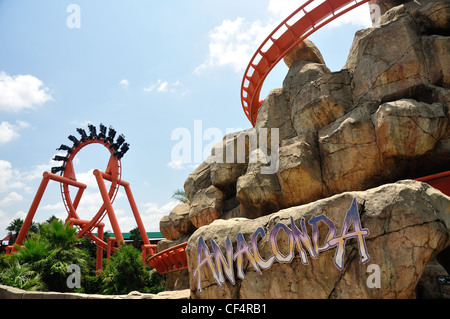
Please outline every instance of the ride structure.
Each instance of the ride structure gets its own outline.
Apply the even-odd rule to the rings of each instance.
[[[68,152],[65,156],[57,155],[52,160],[62,162],[61,166],[51,168],[51,172],[44,172],[42,180],[14,245],[7,247],[7,253],[14,253],[16,245],[22,245],[45,191],[49,181],[52,180],[60,183],[61,196],[68,215],[65,222],[78,228],[77,238],[86,237],[97,246],[97,255],[96,268],[97,272],[102,269],[103,259],[103,251],[107,250],[107,259],[117,249],[116,244],[124,241],[113,207],[113,203],[121,185],[124,189],[143,241],[142,250],[142,259],[145,264],[148,255],[156,253],[156,245],[151,245],[128,182],[121,179],[122,173],[121,159],[129,149],[129,144],[125,142],[125,137],[120,134],[114,142],[116,132],[111,126],[107,132],[106,126],[100,123],[99,133],[94,125],[89,124],[89,134],[82,128],[76,129],[82,138],[79,139],[72,135],[67,138],[73,142],[72,147],[63,144],[56,150]],[[105,172],[96,169],[93,171],[103,203],[91,220],[84,220],[79,217],[77,209],[87,185],[77,180],[73,162],[76,156],[82,149],[91,144],[101,144],[111,153]],[[109,237],[105,243],[103,239],[105,225],[102,221],[107,214],[115,237]],[[73,201],[71,196],[69,186],[78,188]],[[106,185],[105,180],[110,182],[109,190]],[[97,228],[97,234],[93,233]]]
[[[253,126],[255,126],[258,111],[262,103],[259,99],[261,89],[267,76],[280,60],[296,46],[309,36],[333,20],[363,4],[369,2],[369,0],[306,0],[299,8],[294,11],[274,29],[258,48],[251,59],[245,71],[241,86],[241,103],[245,114]]]

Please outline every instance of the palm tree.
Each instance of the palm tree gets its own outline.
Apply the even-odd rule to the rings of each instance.
[[[10,286],[16,287],[20,289],[36,291],[34,290],[42,290],[46,288],[44,283],[41,279],[40,275],[31,269],[31,266],[27,264],[20,264],[18,260],[14,260],[5,268],[0,273],[0,283]]]
[[[80,242],[80,239],[76,237],[77,231],[76,227],[71,227],[69,223],[63,224],[63,222],[58,219],[53,219],[49,224],[45,223],[39,225],[39,233],[41,238],[45,240],[54,247],[60,247],[64,249],[67,249]]]
[[[48,218],[45,222],[46,224],[50,224],[55,220],[60,220],[54,215],[52,215],[52,216]]]
[[[23,226],[24,221],[19,218],[15,218],[17,219],[12,220],[6,229],[8,231],[8,235],[10,235],[9,244],[12,245],[15,241],[20,231]],[[38,227],[36,223],[32,222],[29,228],[29,232],[32,233],[37,233],[38,231]]]
[[[144,292],[156,293],[164,289],[161,287],[154,287],[155,283],[152,282],[148,272],[142,262],[140,252],[131,245],[122,244],[119,249],[115,252],[106,268],[102,274],[102,283],[103,293],[108,294],[126,294],[133,290]]]
[[[41,277],[49,290],[58,291],[67,291],[69,290],[66,284],[68,266],[72,264],[78,265],[84,274],[88,272],[88,262],[89,256],[87,251],[81,249],[76,246],[80,241],[76,236],[77,230],[69,225],[68,223],[64,225],[60,220],[55,219],[50,224],[44,223],[39,226],[39,233],[32,236],[24,241],[24,248],[17,246],[18,251],[14,257],[22,264],[30,265],[33,271],[41,274]]]
[[[136,227],[131,230],[130,231],[130,239],[133,240],[132,246],[138,249],[139,249],[141,245],[142,237],[140,231],[138,227]]]
[[[11,237],[10,236],[9,244],[11,244],[14,242],[18,235],[23,225],[23,220],[19,218],[15,218],[17,219],[12,220],[6,229]]]
[[[173,198],[177,200],[182,203],[188,203],[189,200],[188,199],[184,190],[178,189],[173,193],[172,198]]]

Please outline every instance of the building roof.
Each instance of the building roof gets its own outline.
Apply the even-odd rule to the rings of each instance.
[[[164,239],[164,238],[161,232],[147,232],[147,237],[148,235],[149,240],[159,240]],[[123,235],[124,240],[129,240],[131,236],[131,233],[129,232],[125,232],[121,234]],[[113,236],[114,236],[114,234],[113,232],[109,232],[107,233]],[[94,235],[97,235],[97,233],[94,233]]]
[[[5,241],[9,241],[9,240],[12,236],[13,235],[9,234],[4,238],[3,237],[2,242]]]

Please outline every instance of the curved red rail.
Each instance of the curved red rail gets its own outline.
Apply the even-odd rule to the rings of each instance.
[[[416,180],[422,182],[424,182],[437,189],[443,193],[448,196],[450,196],[450,171],[446,171],[444,172],[443,172],[415,179]]]
[[[186,269],[188,268],[187,263],[187,258],[185,250],[186,248],[187,242],[174,246],[168,249],[162,251],[154,255],[147,259],[148,264],[156,270],[160,274],[165,274]]]
[[[259,96],[264,80],[273,68],[286,54],[307,37],[322,27],[338,17],[355,8],[369,1],[370,0],[308,0],[286,18],[283,22],[278,25],[262,43],[253,56],[244,74],[241,89],[241,101],[245,114],[254,127],[256,121],[257,113],[262,101],[259,101]]]

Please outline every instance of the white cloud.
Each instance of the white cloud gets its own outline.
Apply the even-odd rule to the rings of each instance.
[[[129,81],[127,79],[123,79],[120,81],[120,85],[122,85],[124,87],[128,87],[129,85]]]
[[[11,206],[20,202],[23,200],[23,196],[15,192],[10,192],[6,197],[1,200],[0,201],[0,207],[2,207]]]
[[[164,93],[178,94],[182,96],[186,95],[186,94],[190,93],[190,91],[184,87],[184,85],[178,80],[172,83],[168,83],[170,82],[164,80],[158,79],[158,80],[147,88],[144,88],[144,91],[151,93],[151,92]]]
[[[27,171],[18,169],[13,167],[11,163],[5,160],[0,160],[0,193],[10,191],[14,189],[21,189],[27,192],[35,192],[36,190],[29,186],[29,182],[30,182],[36,179],[42,179],[43,173],[46,171],[50,171],[53,161],[50,159],[48,164],[36,165],[32,169]]]
[[[366,3],[346,13],[328,24],[327,24],[325,28],[335,28],[340,27],[347,24],[357,26],[357,27],[368,28],[372,26],[372,23],[370,15],[369,7],[368,3]]]
[[[176,170],[179,170],[184,168],[183,161],[181,160],[174,160],[170,161],[167,165],[169,167]]]
[[[194,74],[199,74],[204,70],[213,67],[229,66],[236,72],[240,72],[244,71],[253,55],[264,40],[275,28],[297,8],[303,3],[295,0],[287,0],[283,1],[275,0],[270,0],[267,9],[269,13],[269,17],[263,21],[259,20],[249,21],[244,18],[239,17],[233,20],[225,19],[221,25],[215,27],[209,34],[210,39],[207,59],[194,70]],[[367,27],[371,26],[371,21],[368,6],[369,5],[365,4],[343,15],[326,26],[331,28],[341,26],[345,24],[351,24],[363,27]]]
[[[170,201],[170,202],[160,207],[155,203],[151,202],[149,202],[143,205],[145,214],[161,214],[168,215],[173,208],[179,204],[177,201]]]
[[[0,71],[0,111],[17,112],[23,109],[31,108],[35,105],[40,105],[52,99],[51,95],[47,93],[50,90],[46,87],[43,87],[43,82],[39,79],[31,75],[20,75],[10,76],[3,71]]]
[[[169,215],[173,208],[180,203],[176,201],[171,201],[166,204],[160,207],[155,203],[150,202],[143,205],[144,209],[143,210],[144,213],[140,215],[145,226],[147,231],[159,231],[159,227],[160,221],[163,216]]]
[[[300,2],[297,0],[285,0],[281,1],[277,0],[270,0],[268,6],[268,11],[275,17],[279,19],[284,19],[286,18],[305,1]]]
[[[152,231],[159,231],[159,224],[162,217],[169,214],[172,209],[180,203],[175,201],[171,201],[166,204],[160,207],[155,203],[150,202],[143,205],[142,204],[143,208],[140,212],[141,219],[147,232]],[[135,218],[132,214],[126,214],[123,211],[117,210],[116,213],[119,225],[122,232],[126,232],[136,227],[137,225]],[[107,218],[102,221],[105,222],[105,229],[112,229]]]
[[[0,123],[0,145],[5,144],[11,141],[20,137],[19,130],[24,128],[29,127],[29,124],[23,121],[17,121],[15,125],[9,123],[9,122],[4,121]]]
[[[200,74],[202,70],[215,66],[230,66],[236,72],[240,72],[244,70],[253,54],[264,39],[271,31],[275,25],[273,23],[265,24],[258,20],[250,22],[240,17],[232,21],[227,19],[223,21],[221,25],[216,27],[211,31],[209,36],[210,40],[208,58],[199,66],[194,71],[195,74]]]
[[[19,171],[17,169],[13,169],[12,164],[9,162],[4,160],[0,160],[0,192],[5,192],[11,190],[9,189],[17,188],[21,188],[25,186],[20,180],[21,179],[20,175],[21,175]]]
[[[77,174],[77,181],[78,181],[87,185],[88,188],[93,188],[98,189],[98,185],[95,177],[93,173],[94,169],[90,169],[88,172],[78,173]]]

